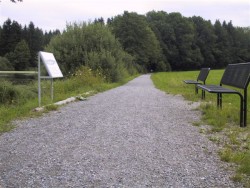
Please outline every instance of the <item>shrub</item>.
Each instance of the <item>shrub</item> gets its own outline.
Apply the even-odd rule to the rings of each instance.
[[[22,104],[26,101],[37,96],[37,88],[33,86],[29,85],[14,85],[10,82],[6,81],[2,81],[0,84],[0,104],[5,104],[3,105],[10,104]]]
[[[11,82],[4,81],[0,83],[0,103],[3,104],[9,104],[16,103],[20,95],[20,92],[13,86]]]
[[[0,55],[0,70],[3,71],[9,71],[14,70],[14,69],[10,62],[9,61],[6,57],[1,57]]]
[[[103,24],[84,23],[80,24],[74,24],[68,25],[66,31],[61,35],[59,35],[53,38],[45,50],[52,52],[55,56],[62,70],[64,75],[68,75],[70,72],[74,72],[81,66],[86,66],[92,69],[92,70],[101,72],[105,76],[107,81],[114,82],[121,81],[127,75],[132,75],[137,71],[133,63],[133,57],[124,51],[121,46],[119,42],[111,32],[109,28]]]

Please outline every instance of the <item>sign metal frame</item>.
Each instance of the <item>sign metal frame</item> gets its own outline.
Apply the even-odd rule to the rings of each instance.
[[[63,77],[63,75],[57,63],[53,54],[53,53],[44,52],[40,51],[38,54],[38,98],[39,108],[41,105],[41,79],[50,79],[51,82],[50,87],[51,98],[51,102],[53,102],[54,94],[53,78],[59,78]],[[43,63],[49,76],[42,76],[41,73],[41,59]]]

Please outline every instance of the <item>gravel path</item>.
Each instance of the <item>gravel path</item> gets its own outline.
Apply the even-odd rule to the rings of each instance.
[[[86,101],[74,102],[63,107],[57,111],[48,113],[40,117],[17,122],[18,127],[14,130],[0,136],[0,187],[86,187],[172,187],[176,188],[183,187],[240,187],[229,180],[229,173],[216,154],[216,146],[199,132],[199,128],[192,126],[192,122],[198,120],[200,115],[198,111],[191,110],[199,104],[190,104],[179,96],[168,95],[154,88],[149,75],[143,75],[125,85],[91,97]]]

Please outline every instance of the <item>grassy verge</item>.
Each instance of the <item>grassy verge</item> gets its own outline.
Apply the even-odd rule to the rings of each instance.
[[[9,131],[15,127],[10,123],[14,120],[24,118],[40,115],[43,112],[37,112],[33,110],[38,106],[38,95],[37,91],[38,86],[36,81],[25,85],[14,85],[9,82],[0,82],[0,134]],[[111,89],[124,84],[129,81],[136,77],[136,76],[129,77],[120,82],[114,83],[106,83],[100,74],[96,73],[85,67],[84,67],[75,74],[68,78],[54,80],[54,98],[53,102],[55,102],[63,100],[73,96],[78,96],[87,97],[94,94]],[[50,95],[50,81],[43,80],[41,84],[42,92],[42,106],[48,105],[52,103]],[[52,105],[45,107],[45,112],[47,111],[56,110],[58,106]]]
[[[223,95],[223,109],[221,110],[217,109],[216,104],[216,94],[211,94],[206,92],[206,100],[202,102],[201,100],[201,90],[198,95],[195,94],[194,85],[189,85],[184,83],[183,80],[188,79],[192,79],[196,80],[199,71],[188,71],[186,72],[180,72],[158,73],[152,75],[152,80],[157,88],[171,94],[181,94],[186,100],[195,101],[200,101],[201,103],[200,109],[202,112],[202,117],[201,122],[193,122],[197,126],[205,124],[209,124],[211,128],[206,129],[201,126],[202,132],[206,133],[211,141],[215,142],[222,147],[219,153],[221,160],[237,164],[237,169],[235,175],[231,178],[235,181],[240,181],[244,183],[246,187],[250,187],[250,117],[248,113],[248,124],[246,128],[239,128],[239,106],[240,100],[237,95]],[[218,84],[223,74],[224,70],[211,70],[206,82],[208,84]],[[248,99],[250,95],[248,90]],[[250,106],[248,101],[248,110]]]

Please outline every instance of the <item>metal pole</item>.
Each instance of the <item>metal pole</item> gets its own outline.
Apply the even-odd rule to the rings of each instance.
[[[40,68],[40,53],[38,53],[38,98],[39,108],[41,105],[41,80],[40,75],[41,77],[40,73],[41,75]]]
[[[247,86],[246,89],[244,91],[244,108],[243,106],[244,110],[244,125],[242,126],[246,127],[247,125]]]
[[[53,78],[51,78],[51,101],[53,104]]]

